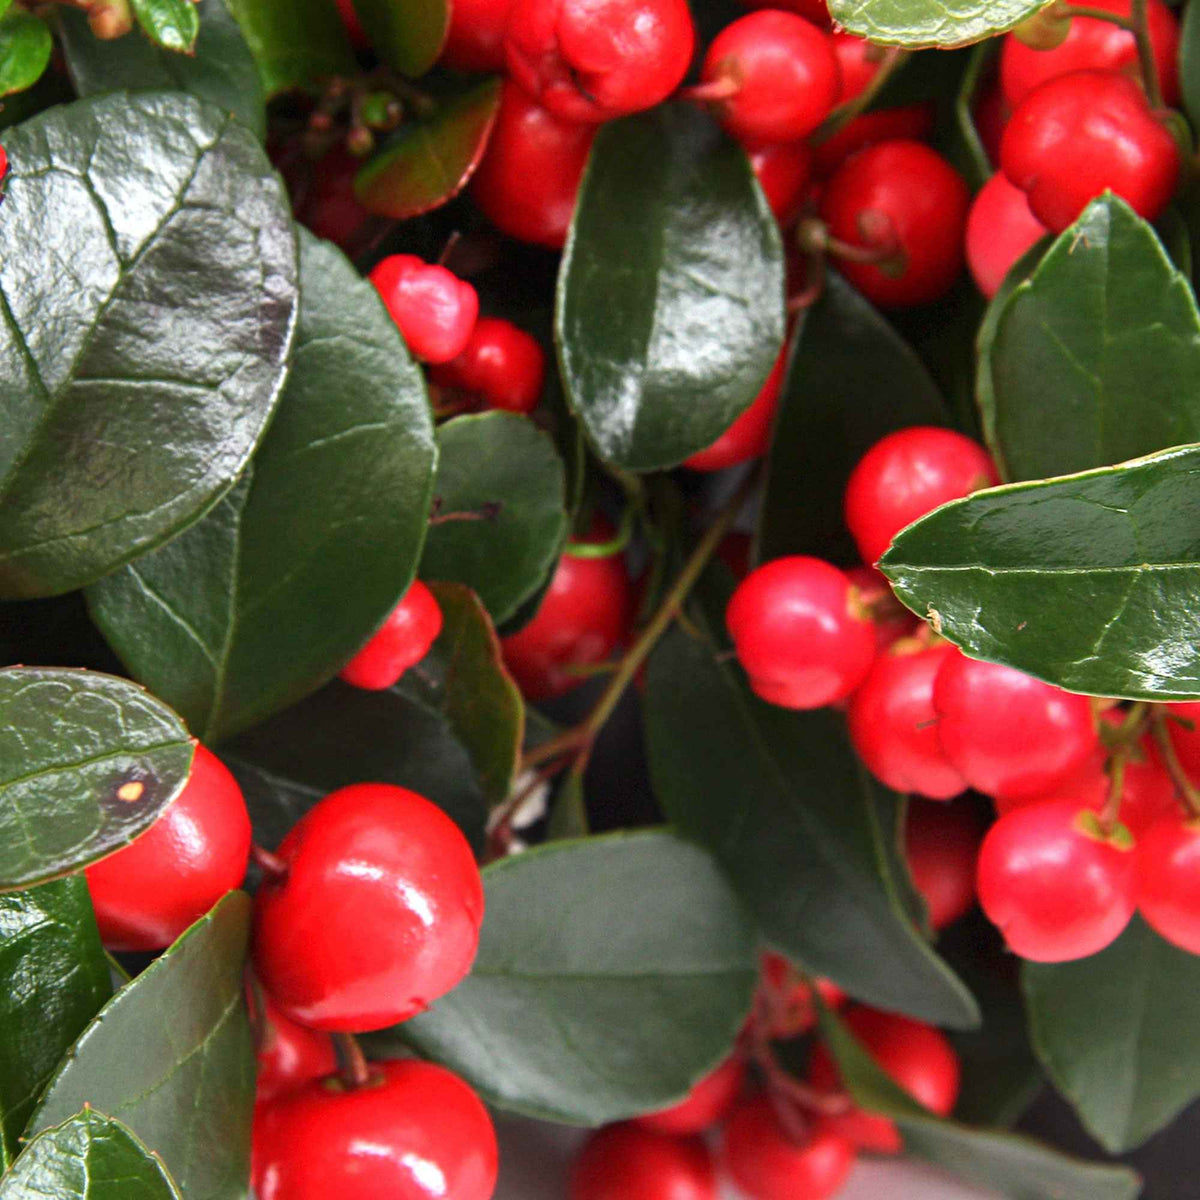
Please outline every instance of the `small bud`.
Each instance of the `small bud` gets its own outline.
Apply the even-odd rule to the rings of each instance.
[[[355,157],[363,158],[370,154],[374,147],[375,141],[374,137],[370,130],[363,126],[353,127],[348,133],[345,144],[348,153]]]
[[[364,98],[361,115],[362,122],[371,129],[383,132],[389,131],[398,125],[403,113],[402,107],[393,94],[384,91],[372,92]]]
[[[100,0],[88,8],[87,12],[89,27],[98,40],[112,40],[122,37],[131,32],[134,26],[134,18],[128,0]]]
[[[1061,45],[1068,36],[1071,26],[1071,16],[1063,11],[1057,0],[1052,2],[1013,28],[1013,36],[1024,45],[1035,50],[1051,50]]]

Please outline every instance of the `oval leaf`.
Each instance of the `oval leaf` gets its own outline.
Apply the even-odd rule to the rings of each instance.
[[[201,739],[216,742],[301,699],[331,678],[378,627],[405,592],[416,570],[426,529],[436,450],[423,379],[377,294],[335,247],[303,233],[301,244],[302,301],[291,373],[269,434],[238,483],[207,516],[172,542],[88,588],[92,617],[135,676],[174,705]]]
[[[44,21],[21,8],[7,10],[0,19],[0,97],[32,87],[42,75],[49,62],[53,46],[51,32]]]
[[[419,573],[423,579],[462,582],[477,593],[497,625],[503,623],[545,581],[558,558],[567,533],[564,466],[550,438],[526,418],[502,411],[455,418],[438,429],[439,461],[433,494],[440,515],[481,511],[486,505],[500,505],[494,516],[483,520],[454,520],[434,525],[429,531]]]
[[[0,1182],[0,1200],[44,1200],[52,1195],[56,1200],[180,1200],[178,1190],[159,1159],[123,1124],[92,1109],[86,1109],[33,1139],[9,1173]]]
[[[880,44],[896,44],[914,48],[929,47],[948,48],[968,44],[1011,29],[1044,5],[1045,0],[829,0],[830,13],[836,23],[852,33]]]
[[[226,0],[241,29],[257,63],[263,87],[269,98],[291,88],[312,88],[328,76],[354,76],[357,66],[335,0]]]
[[[139,25],[152,42],[168,51],[189,54],[193,51],[200,25],[200,17],[195,0],[130,0],[134,14]]]
[[[416,78],[425,74],[435,64],[449,32],[451,8],[450,0],[353,0],[353,6],[373,49],[387,66],[405,75]]]
[[[1200,697],[1200,613],[1194,600],[1200,589],[1200,446],[1180,448],[1126,464],[1057,479],[1000,487],[944,506],[899,534],[880,564],[901,600],[972,657],[1005,663],[1074,692],[1157,701]]]
[[[1190,4],[1184,12],[1180,38],[1179,61],[1180,81],[1185,110],[1193,123],[1200,122],[1200,8]]]
[[[727,1053],[749,1007],[756,977],[755,937],[717,867],[705,852],[664,830],[557,843],[497,862],[485,870],[487,906],[478,956],[468,978],[427,1012],[386,1034],[376,1043],[386,1046],[400,1039],[459,1073],[496,1105],[563,1123],[595,1125],[670,1104]]]
[[[7,437],[0,453],[0,594],[15,598],[54,594],[88,583],[188,526],[232,484],[267,425],[285,376],[296,310],[296,247],[282,185],[251,133],[221,111],[178,92],[108,95],[54,108],[13,130],[6,143],[13,166],[0,214],[0,240],[8,248],[0,262],[0,386]],[[50,210],[56,214],[40,237],[21,236]]]
[[[149,827],[184,787],[190,768],[194,745],[177,715],[133,683],[106,675],[65,669],[17,667],[0,671],[0,890],[29,886],[80,868],[120,849]]]
[[[243,993],[243,971],[249,935],[251,903],[246,893],[233,891],[185,933],[175,944],[115,996],[89,1026],[45,1092],[31,1125],[35,1133],[48,1130],[88,1104],[120,1119],[163,1159],[187,1200],[244,1200],[249,1172],[250,1129],[254,1098],[256,1059]]]
[[[744,152],[694,105],[669,104],[603,126],[596,136],[561,265],[556,302],[556,334],[568,397],[601,456],[628,470],[649,470],[672,466],[714,442],[753,401],[777,357],[784,337],[784,266],[778,226],[752,174]]]
[[[399,221],[423,214],[448,202],[465,187],[485,151],[499,107],[500,81],[492,79],[440,107],[431,118],[403,123],[394,141],[359,171],[354,184],[358,200],[370,211]]]

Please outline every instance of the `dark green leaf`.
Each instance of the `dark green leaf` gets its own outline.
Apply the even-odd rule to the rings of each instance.
[[[1075,224],[1058,238],[1029,279],[1014,290],[999,315],[988,357],[995,408],[995,431],[1009,479],[1038,479],[1102,466],[1200,439],[1200,316],[1187,279],[1173,265],[1151,227],[1111,193],[1093,202]]]
[[[451,6],[449,0],[353,0],[353,5],[373,49],[387,66],[409,77],[421,77],[436,63],[449,30]]]
[[[940,1024],[969,1028],[979,1016],[970,994],[928,945],[908,913],[886,841],[895,834],[885,805],[882,818],[876,791],[851,749],[841,715],[831,710],[797,713],[760,701],[751,693],[737,664],[721,660],[715,647],[677,628],[665,637],[650,660],[645,708],[648,751],[654,791],[669,819],[681,831],[712,850],[769,941],[812,973],[830,977],[859,999]],[[693,616],[711,639],[715,619],[697,609]]]
[[[200,27],[194,55],[182,55],[158,48],[136,34],[113,40],[100,40],[91,33],[84,11],[63,6],[58,12],[59,30],[70,75],[80,96],[122,89],[175,89],[187,91],[234,114],[262,140],[266,133],[265,97],[254,59],[224,0],[184,0],[199,13]]]
[[[880,44],[897,44],[912,47],[952,47],[978,41],[1010,29],[1041,8],[1045,0],[952,0],[948,3],[944,0],[829,0],[830,13],[836,23],[850,32]]]
[[[42,75],[48,65],[52,49],[52,37],[48,27],[44,21],[22,8],[8,10],[0,19],[0,96],[24,90],[34,85]]]
[[[227,490],[247,461],[268,422],[283,383],[296,312],[296,246],[282,184],[252,134],[226,114],[183,93],[110,94],[51,109],[9,133],[5,144],[13,164],[0,214],[0,386],[6,437],[0,453],[0,595],[27,597],[65,592],[95,579],[184,529]],[[37,238],[22,235],[32,225],[42,230]]]
[[[556,333],[567,392],[600,455],[625,468],[639,471],[672,466],[714,442],[755,398],[777,357],[784,335],[784,269],[778,226],[754,180],[743,150],[694,105],[672,104],[604,125],[596,136],[561,266],[556,303]]]
[[[304,233],[301,239],[301,308],[290,375],[270,431],[237,484],[206,517],[168,544],[88,588],[89,605],[98,626],[136,677],[175,706],[204,741],[218,741],[293,703],[331,679],[401,599],[416,571],[427,523],[436,447],[423,379],[377,293],[335,248]]]
[[[14,667],[0,671],[0,890],[24,887],[62,875],[115,852],[147,829],[182,789],[190,770],[194,744],[177,716],[141,688],[125,680],[101,674],[67,669]]]
[[[335,0],[226,0],[240,26],[257,64],[263,87],[269,97],[292,88],[312,88],[327,76],[355,75],[356,65]]]
[[[371,212],[400,221],[425,213],[449,201],[465,187],[484,153],[498,109],[501,88],[498,80],[488,80],[441,107],[429,119],[405,122],[393,142],[361,169],[355,181],[355,191],[361,203]]]
[[[221,755],[241,783],[254,825],[256,841],[274,848],[300,816],[331,790],[366,781],[388,783],[415,790],[443,808],[460,826],[476,848],[481,845],[487,805],[473,762],[444,715],[419,697],[425,686],[405,678],[393,689],[372,693],[336,681],[270,720],[221,747]]]
[[[147,36],[157,45],[167,51],[191,54],[195,45],[201,19],[194,0],[131,0],[131,6],[138,23]]]
[[[160,1155],[188,1200],[244,1200],[249,1173],[250,1129],[254,1098],[256,1062],[243,992],[243,971],[249,935],[251,901],[244,892],[230,892],[209,914],[194,924],[170,949],[116,995],[88,1027],[46,1091],[31,1124],[34,1132],[44,1132],[88,1104],[121,1120]]]
[[[502,623],[545,581],[559,556],[567,531],[564,467],[550,438],[526,418],[501,411],[457,418],[438,428],[439,459],[434,494],[441,514],[478,511],[485,505],[500,504],[499,512],[489,519],[449,521],[430,528],[419,572],[422,578],[464,583],[478,594],[497,625]]]
[[[27,890],[0,895],[0,980],[6,981],[0,995],[0,1136],[12,1153],[42,1090],[65,1053],[111,994],[107,960],[100,943],[87,886],[82,876],[74,876]]]
[[[949,419],[943,400],[919,359],[879,313],[840,277],[831,273],[821,298],[809,309],[799,325],[777,417],[758,535],[758,559],[763,561],[789,554],[813,554],[844,563],[855,563],[859,556],[845,527],[842,511],[844,487],[859,458],[883,435],[911,425],[946,425]]]
[[[1200,447],[1175,449],[1146,459],[1063,478],[1001,487],[944,506],[899,534],[880,563],[900,599],[973,657],[1005,663],[1075,692],[1158,701],[1200,697],[1200,613],[1194,600],[1200,588]]]
[[[161,1161],[122,1123],[88,1108],[57,1126],[46,1130],[32,1141],[10,1172],[0,1182],[0,1200],[127,1200],[180,1200],[180,1194]]]
[[[1200,124],[1200,8],[1190,4],[1184,12],[1179,53],[1180,81],[1184,107],[1193,124]]]
[[[556,843],[499,861],[485,871],[487,907],[478,957],[467,979],[425,1013],[384,1036],[385,1044],[399,1038],[460,1073],[496,1105],[569,1124],[599,1124],[668,1105],[727,1053],[750,1004],[756,976],[754,935],[719,871],[705,852],[663,830]]]
[[[1086,1128],[1107,1149],[1116,1154],[1137,1146],[1165,1126],[1200,1093],[1200,958],[1169,945],[1136,916],[1124,934],[1108,948],[1088,958],[1058,965],[1025,964],[1024,981],[1031,1035],[1039,1057],[1057,1088],[1071,1101]]]

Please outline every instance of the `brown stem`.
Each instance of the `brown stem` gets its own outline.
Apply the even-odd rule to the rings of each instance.
[[[251,849],[251,857],[269,881],[277,883],[283,882],[289,874],[288,864],[281,857],[254,843]]]
[[[503,504],[497,501],[487,502],[481,505],[477,509],[444,513],[440,512],[442,501],[441,497],[436,497],[433,502],[428,520],[430,527],[453,522],[494,520],[502,510]]]
[[[341,1077],[348,1089],[356,1089],[366,1086],[371,1080],[370,1067],[357,1040],[353,1034],[342,1032],[334,1032],[332,1037],[341,1067]]]
[[[1166,726],[1167,713],[1157,706],[1151,715],[1151,731],[1158,747],[1163,763],[1175,786],[1177,796],[1187,811],[1189,818],[1200,818],[1200,795],[1189,779],[1180,762]]]

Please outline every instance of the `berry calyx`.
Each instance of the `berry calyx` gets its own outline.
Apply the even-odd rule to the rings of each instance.
[[[437,601],[426,585],[419,580],[413,580],[400,603],[394,608],[380,628],[340,672],[340,678],[347,683],[366,690],[382,690],[393,686],[408,669],[423,659],[441,632],[443,620]]]
[[[376,288],[414,356],[430,363],[445,362],[457,356],[465,346],[478,316],[478,297],[473,287],[440,265],[430,264],[413,255],[402,254],[386,257],[370,271],[369,280]]]
[[[680,1138],[647,1129],[633,1122],[605,1127],[590,1136],[574,1163],[568,1188],[569,1200],[717,1200],[716,1172],[707,1148],[699,1138]]]
[[[287,867],[286,877],[266,880],[256,895],[254,964],[258,977],[285,1015],[310,1027],[331,1031],[363,1032],[382,1028],[415,1016],[465,977],[475,956],[484,909],[482,882],[471,848],[455,823],[435,805],[415,792],[385,784],[358,784],[330,793],[299,820],[276,852]]]
[[[822,560],[806,556],[790,556],[768,562],[749,574],[733,594],[726,612],[726,623],[738,657],[756,694],[769,702],[795,709],[817,708],[846,698],[863,681],[875,656],[875,634],[872,621],[859,609],[858,593],[843,571]]]
[[[480,396],[489,408],[524,414],[534,411],[541,397],[546,371],[545,353],[535,338],[509,321],[501,318],[482,317],[477,322],[464,349],[457,357],[432,371],[431,376],[439,385],[457,388]]]
[[[339,1066],[331,1037],[298,1024],[287,1018],[267,995],[261,994],[262,1006],[257,1054],[256,1102],[260,1104],[272,1100],[309,1082],[333,1074]]]
[[[252,1178],[257,1200],[326,1200],[339,1196],[369,1200],[490,1200],[498,1177],[498,1147],[489,1113],[469,1086],[450,1071],[431,1063],[408,1060],[373,1064],[371,1082],[359,1088],[348,1088],[336,1078],[317,1082],[257,1107],[254,1126]]]
[[[977,194],[972,204],[966,226],[966,254],[968,266],[980,291],[989,299],[996,294],[1008,272],[1021,256],[1050,231],[1031,212],[1026,194],[1011,183],[1001,170],[994,174]]]
[[[634,1124],[643,1129],[676,1136],[701,1133],[723,1120],[741,1094],[746,1074],[746,1063],[740,1056],[735,1054],[726,1059],[715,1069],[696,1083],[684,1100],[669,1108],[635,1118]]]
[[[229,891],[240,886],[247,870],[251,845],[251,825],[241,789],[225,765],[204,746],[197,744],[188,781],[179,796],[145,832],[129,845],[86,869],[85,874],[103,944],[110,950],[125,952],[161,950],[169,945]]]
[[[1138,843],[1137,906],[1142,916],[1159,935],[1176,946],[1192,954],[1200,954],[1200,822],[1175,813],[1162,818],[1151,826]]]
[[[1063,962],[1085,957],[1104,949],[1123,931],[1134,911],[1138,876],[1132,840],[1122,826],[1109,836],[1101,828],[1095,815],[1068,802],[1026,806],[1000,817],[985,838],[979,856],[977,887],[980,903],[986,915],[1000,929],[1010,949],[1023,958],[1040,962]]]
[[[968,804],[960,802],[943,805],[912,801],[908,808],[905,831],[905,855],[913,883],[925,902],[930,924],[934,930],[941,930],[967,913],[975,903],[977,862],[982,833],[979,822]]]

